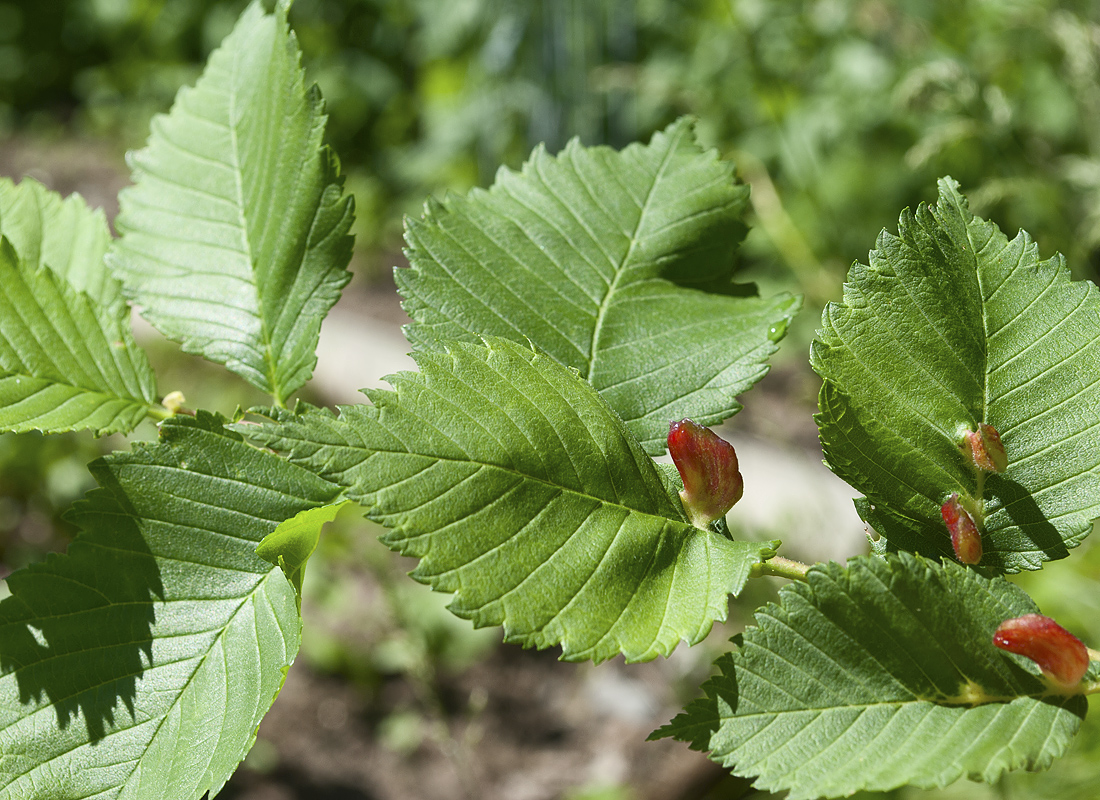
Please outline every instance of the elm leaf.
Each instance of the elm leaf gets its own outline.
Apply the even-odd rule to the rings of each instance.
[[[992,571],[1019,572],[1065,556],[1087,536],[1100,512],[1100,423],[1094,410],[1100,405],[1100,294],[1091,282],[1072,280],[1061,255],[1040,261],[1036,245],[1024,231],[1010,241],[994,224],[972,215],[954,180],[941,179],[939,202],[901,215],[898,234],[882,232],[867,265],[853,265],[841,302],[828,305],[812,353],[812,365],[824,379],[817,418],[826,461],[837,474],[866,495],[856,507],[881,536],[877,551],[909,550],[933,557],[952,556],[951,540],[939,511],[953,492],[974,501],[984,529],[981,566]],[[973,468],[965,434],[984,424],[994,427],[1005,450],[1006,470],[989,474]]]
[[[102,209],[91,210],[79,195],[74,194],[64,199],[35,180],[26,177],[18,185],[6,178],[0,178],[0,234],[7,237],[22,260],[30,267],[47,266],[76,290],[84,293],[101,305],[110,306],[121,300],[120,286],[108,273],[104,258],[112,238]]]
[[[69,284],[64,277],[46,266],[24,263],[7,238],[0,238],[0,430],[18,432],[37,430],[48,433],[89,429],[98,435],[134,429],[155,403],[155,378],[144,351],[133,341],[128,307],[120,301],[105,306]]]
[[[282,403],[312,375],[321,323],[350,277],[352,199],[344,196],[338,161],[321,143],[326,119],[319,91],[305,88],[297,43],[286,22],[287,2],[280,2],[274,14],[265,14],[257,1],[245,10],[232,32],[212,55],[195,87],[181,89],[169,114],[155,117],[147,147],[131,156],[135,185],[120,194],[120,213],[116,221],[121,237],[107,257],[125,292],[154,326],[189,352],[223,364]]]
[[[650,738],[672,736],[705,751],[740,777],[754,777],[756,789],[790,792],[790,800],[841,797],[860,791],[887,791],[906,784],[935,789],[969,775],[993,783],[1008,769],[1044,769],[1065,750],[1086,714],[1087,702],[1081,694],[1055,694],[1041,678],[1036,664],[996,649],[991,639],[1001,621],[1037,610],[1027,594],[1003,578],[988,579],[951,561],[942,565],[905,553],[854,559],[845,567],[835,564],[813,566],[803,581],[782,587],[779,601],[756,612],[755,624],[734,640],[738,649],[717,659],[720,673],[704,684],[705,695]]]
[[[564,659],[601,661],[621,653],[631,662],[668,654],[681,639],[696,644],[727,611],[728,594],[739,594],[753,566],[773,554],[776,543],[740,542],[688,524],[678,497],[619,417],[587,382],[552,358],[499,337],[478,345],[460,343],[414,355],[422,371],[391,376],[392,391],[368,391],[373,405],[341,406],[339,416],[316,408],[253,410],[271,418],[270,423],[237,425],[238,430],[346,489],[348,497],[366,506],[369,517],[390,529],[382,540],[398,552],[421,559],[412,577],[454,597],[449,609],[478,626],[504,625],[505,640],[539,648],[561,644]]]
[[[783,293],[767,299],[756,296],[755,286],[734,284],[736,250],[747,229],[742,220],[749,188],[734,181],[733,166],[695,144],[691,122],[685,117],[656,135],[648,145],[634,144],[621,151],[571,142],[557,157],[537,148],[519,173],[501,169],[491,189],[427,203],[423,219],[407,222],[409,268],[394,271],[411,323],[406,331],[415,348],[426,348],[453,339],[476,342],[482,334],[529,342],[591,381],[652,455],[663,453],[670,420],[686,418],[711,426],[733,415],[741,408],[735,397],[759,381],[801,300]]]

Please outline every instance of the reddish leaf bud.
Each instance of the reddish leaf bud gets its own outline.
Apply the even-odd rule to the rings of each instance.
[[[1045,676],[1054,684],[1063,689],[1072,689],[1079,684],[1088,668],[1090,660],[1087,649],[1081,641],[1048,617],[1037,614],[1029,614],[1002,622],[994,634],[993,642],[998,648],[1027,657],[1037,663]]]
[[[974,519],[960,501],[958,493],[953,493],[941,507],[941,515],[950,533],[953,546],[957,559],[964,564],[978,564],[982,556],[982,544],[981,537]]]
[[[1007,455],[998,432],[993,426],[986,423],[980,423],[977,431],[967,431],[964,450],[968,448],[970,457],[974,466],[983,471],[1001,473],[1007,469]]]
[[[738,470],[738,462],[733,446],[708,429],[687,419],[677,422],[672,422],[667,440],[670,453],[685,486],[680,494],[686,512],[693,525],[703,528],[723,516],[743,495],[743,479]]]

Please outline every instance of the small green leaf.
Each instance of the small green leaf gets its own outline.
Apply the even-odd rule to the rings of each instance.
[[[100,486],[75,507],[71,518],[83,529],[65,555],[54,555],[7,578],[12,595],[0,603],[0,798],[199,798],[207,791],[215,794],[251,747],[257,725],[277,694],[299,646],[300,626],[293,590],[280,573],[255,555],[256,544],[285,520],[306,509],[333,502],[337,488],[224,430],[221,419],[201,412],[197,418],[178,416],[162,422],[160,442],[97,460],[91,468]]]
[[[490,190],[428,203],[423,220],[409,220],[406,235],[410,268],[395,270],[395,278],[413,324],[406,329],[414,347],[434,346],[451,338],[475,343],[482,334],[530,342],[565,365],[574,367],[597,388],[651,454],[663,453],[670,419],[690,418],[703,425],[717,424],[741,409],[734,397],[758,382],[801,300],[782,294],[766,300],[755,296],[755,287],[733,284],[736,249],[747,229],[741,220],[749,188],[735,182],[732,165],[701,149],[694,141],[691,122],[684,118],[654,136],[649,145],[632,145],[620,152],[571,142],[556,158],[537,148],[519,174],[502,168]]]
[[[994,224],[973,216],[953,180],[943,179],[938,204],[902,214],[897,236],[883,231],[867,266],[856,264],[850,272],[842,303],[828,305],[812,354],[813,366],[823,378],[818,419],[827,464],[867,497],[856,504],[862,516],[882,535],[878,550],[910,550],[933,557],[953,555],[950,537],[939,511],[952,492],[972,503],[983,533],[982,567],[1009,572],[1040,568],[1045,561],[1063,557],[1089,533],[1100,510],[1100,429],[1095,411],[1100,404],[1100,294],[1092,283],[1071,280],[1061,255],[1042,261],[1026,232],[1009,241]],[[1005,450],[1006,471],[991,474],[975,468],[966,450],[967,431],[977,431],[983,422],[994,427]]]
[[[144,418],[155,399],[155,377],[143,350],[134,342],[130,329],[129,310],[121,301],[105,306],[71,287],[64,278],[45,266],[24,265],[6,237],[0,240],[0,430],[19,432],[37,430],[50,433],[91,428],[97,435],[131,430]]]
[[[341,486],[368,509],[369,517],[391,529],[383,539],[391,548],[422,560],[411,576],[441,591],[455,593],[450,609],[478,626],[504,625],[506,640],[541,648],[562,644],[564,659],[600,661],[621,653],[631,662],[668,654],[682,638],[695,644],[727,613],[728,595],[739,593],[755,564],[774,553],[775,544],[737,542],[686,523],[676,491],[665,484],[651,458],[597,392],[572,370],[529,348],[503,339],[487,339],[485,345],[454,343],[446,350],[423,351],[415,355],[422,372],[391,376],[394,391],[368,391],[374,405],[344,406],[339,416],[313,408],[297,415],[281,409],[264,410],[274,421],[261,426],[241,425],[237,429]]]
[[[268,562],[279,567],[294,588],[300,604],[305,565],[317,546],[323,525],[332,521],[340,510],[347,504],[346,502],[307,509],[282,523],[256,546],[256,555]]]
[[[1034,664],[996,649],[991,639],[1001,621],[1037,610],[1024,591],[1000,578],[990,580],[951,562],[941,565],[905,553],[855,559],[846,568],[833,564],[811,567],[806,580],[782,587],[779,605],[769,605],[755,614],[756,625],[734,640],[739,648],[718,658],[719,674],[704,684],[705,695],[650,738],[671,736],[712,752],[711,757],[766,791],[790,791],[789,800],[847,796],[858,791],[887,791],[908,783],[923,788],[942,787],[966,775],[992,783],[1007,769],[1044,769],[1065,750],[1088,709],[1085,697],[1051,693]]]
[[[321,143],[326,119],[319,91],[305,88],[296,40],[286,25],[286,3],[280,3],[274,15],[266,15],[255,1],[211,58],[194,89],[182,88],[169,115],[155,117],[147,148],[131,156],[135,186],[121,192],[117,226],[122,236],[108,257],[128,296],[156,328],[191,352],[222,364],[282,402],[308,380],[316,363],[315,353],[321,322],[351,276],[346,269],[351,253],[352,198],[343,196],[337,158]]]
[[[100,305],[110,306],[121,300],[120,286],[108,273],[103,259],[112,238],[102,209],[91,210],[79,195],[74,194],[64,200],[35,180],[26,178],[17,185],[6,178],[0,178],[0,234],[8,238],[24,263],[31,269],[47,266],[76,290],[83,292]]]

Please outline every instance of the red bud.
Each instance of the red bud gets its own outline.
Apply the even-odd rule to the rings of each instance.
[[[1030,614],[1003,621],[994,634],[993,642],[998,648],[1027,657],[1037,663],[1045,676],[1061,689],[1072,689],[1079,684],[1088,668],[1090,660],[1087,649],[1081,641],[1048,617],[1037,614]]]
[[[993,426],[986,423],[980,423],[977,431],[967,431],[964,449],[969,448],[970,457],[974,466],[983,471],[1001,473],[1007,469],[1007,455],[998,432]]]
[[[950,533],[954,550],[957,558],[961,563],[971,565],[978,564],[982,556],[982,544],[981,537],[974,519],[960,501],[958,493],[953,493],[941,507],[941,515]]]
[[[738,462],[733,446],[708,429],[687,419],[677,422],[672,422],[667,440],[670,453],[685,486],[680,494],[686,512],[693,525],[703,528],[723,516],[743,495],[743,479],[738,470]]]

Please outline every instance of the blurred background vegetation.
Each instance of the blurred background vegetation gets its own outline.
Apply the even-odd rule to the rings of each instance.
[[[864,259],[879,229],[895,223],[900,209],[934,197],[934,179],[949,173],[961,182],[976,209],[1012,232],[1023,226],[1049,251],[1065,252],[1077,276],[1095,276],[1100,268],[1100,31],[1095,0],[786,0],[297,0],[290,15],[302,45],[308,76],[322,87],[330,111],[329,140],[340,154],[359,204],[358,249],[362,268],[383,278],[400,243],[400,219],[431,193],[488,184],[501,163],[515,168],[537,143],[556,151],[571,137],[618,147],[647,137],[683,113],[698,116],[701,139],[735,160],[754,189],[758,226],[746,256],[762,275],[794,277],[816,301],[837,295],[838,279],[854,259]],[[206,55],[228,31],[245,3],[208,0],[0,1],[0,135],[74,132],[111,141],[120,150],[142,144],[152,112],[167,110],[179,85],[195,80]]]
[[[700,139],[734,161],[753,190],[752,230],[743,249],[743,275],[770,291],[803,291],[809,300],[783,356],[805,367],[805,347],[824,301],[838,298],[844,273],[853,260],[865,260],[879,230],[895,227],[899,210],[935,198],[935,179],[948,173],[960,181],[976,213],[993,219],[1009,234],[1023,227],[1037,239],[1044,256],[1060,250],[1080,279],[1100,277],[1100,7],[1092,0],[295,0],[291,14],[309,78],[320,85],[329,109],[328,139],[341,157],[358,208],[355,286],[384,285],[400,251],[402,215],[417,213],[426,195],[490,184],[499,165],[516,168],[538,143],[555,152],[570,138],[620,147],[650,135],[684,113],[697,116]],[[230,29],[245,4],[242,0],[10,0],[0,3],[0,150],[29,142],[85,142],[87,152],[115,157],[143,144],[151,115],[168,109],[179,86],[194,82],[208,53]],[[370,686],[397,672],[430,687],[437,671],[464,666],[485,654],[500,635],[475,633],[414,592],[390,556],[345,522],[329,537],[311,567],[307,603],[318,620],[302,651],[312,664]],[[121,440],[5,435],[0,438],[0,576],[65,545],[73,532],[59,516],[91,483],[83,464]],[[1100,642],[1100,549],[1088,546],[1086,555],[1025,579],[1041,604]],[[1094,798],[1100,726],[1090,723],[1069,760],[1044,776],[1015,776],[987,792],[965,782],[942,796]],[[240,386],[213,376],[210,392],[240,398]],[[158,373],[194,369],[156,352]],[[395,717],[387,734],[397,742],[417,739]],[[932,796],[902,789],[892,798]],[[375,578],[366,589],[356,576],[364,571]],[[356,618],[366,608],[389,610]]]

